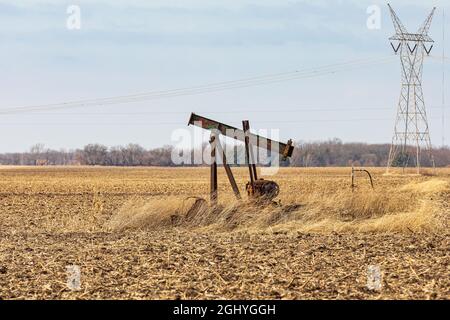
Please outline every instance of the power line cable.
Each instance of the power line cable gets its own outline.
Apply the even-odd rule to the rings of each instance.
[[[10,122],[0,123],[0,125],[5,126],[10,125],[14,126],[19,125],[33,126],[34,125],[43,125],[48,126],[52,125],[57,126],[64,126],[68,125],[81,126],[85,125],[102,126],[106,125],[119,126],[137,126],[135,125],[143,126],[152,125],[150,126],[163,125],[173,125],[186,126],[186,122],[160,122],[151,121],[147,122],[137,122],[133,123],[119,122],[108,122],[104,123],[100,122],[75,122],[67,123],[60,122],[54,123],[50,122],[42,123],[38,122],[26,123],[12,123]],[[325,122],[329,123],[338,122],[349,122],[372,121],[387,121],[391,118],[352,118],[350,119],[315,119],[293,120],[255,120],[251,123],[268,123],[272,124],[281,123],[298,123],[321,122]],[[432,119],[440,119],[440,117],[433,117]]]
[[[6,108],[0,109],[0,114],[21,113],[33,111],[56,110],[98,105],[99,106],[117,104],[165,98],[170,98],[189,95],[203,94],[213,92],[263,85],[285,81],[315,77],[372,65],[389,62],[394,56],[367,59],[361,60],[356,60],[338,64],[334,64],[316,68],[310,68],[299,71],[288,72],[249,78],[238,80],[222,82],[207,85],[185,88],[160,91],[152,91],[145,93],[115,97],[86,100],[82,100],[52,104]]]
[[[393,110],[393,107],[343,107],[345,108],[337,107],[315,107],[313,108],[309,107],[299,106],[294,109],[275,109],[269,110],[259,109],[237,110],[215,111],[204,110],[199,112],[204,112],[210,114],[236,114],[257,113],[261,114],[274,113],[278,114],[281,113],[315,112],[332,112],[355,111],[361,112],[370,111],[380,111]],[[138,111],[134,112],[65,112],[59,113],[53,112],[49,113],[39,112],[34,113],[34,112],[27,113],[28,116],[122,116],[145,115],[163,115],[167,114],[171,115],[178,114],[186,114],[186,111]],[[441,109],[442,106],[431,106],[430,109]],[[446,108],[450,108],[450,106],[444,106]],[[9,114],[13,116],[17,114]]]

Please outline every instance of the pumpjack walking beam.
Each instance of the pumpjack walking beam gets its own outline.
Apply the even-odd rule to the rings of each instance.
[[[227,137],[243,142],[245,142],[245,131],[229,125],[224,124],[214,120],[209,119],[205,117],[192,113],[189,121],[188,125],[198,126],[206,130],[209,130],[217,132]],[[259,148],[260,147],[269,150],[273,150],[277,149],[279,153],[283,156],[283,158],[291,157],[294,149],[291,139],[287,144],[279,142],[263,137],[248,132],[247,136],[248,136],[250,142],[256,142],[255,146]]]

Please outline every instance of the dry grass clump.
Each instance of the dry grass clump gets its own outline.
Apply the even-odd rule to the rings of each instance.
[[[409,183],[402,187],[401,191],[411,192],[422,193],[434,193],[444,191],[444,190],[448,190],[449,186],[448,182],[444,180],[435,179],[431,179],[433,180],[430,180],[418,183]]]
[[[148,200],[138,200],[136,199],[126,202],[106,225],[107,228],[117,231],[133,229],[138,230],[152,230],[171,227],[202,227],[214,225],[223,229],[232,229],[239,227],[253,225],[257,224],[256,217],[259,221],[263,217],[268,217],[267,213],[272,209],[248,202],[240,201],[231,198],[223,202],[228,204],[220,204],[215,207],[210,207],[207,202],[198,200],[200,198],[182,198],[174,196],[168,197],[155,197]]]
[[[246,200],[238,201],[229,196],[225,196],[217,207],[211,207],[205,202],[194,198],[186,199],[174,196],[168,197],[156,197],[147,201],[133,200],[126,203],[107,225],[113,230],[138,229],[154,229],[175,227],[188,228],[197,228],[201,227],[221,231],[237,229],[259,229],[304,231],[311,232],[349,231],[416,231],[431,230],[442,227],[442,216],[439,217],[441,198],[448,194],[448,182],[434,179],[423,182],[410,182],[399,188],[385,188],[374,190],[362,188],[354,192],[338,189],[333,191],[323,190],[304,194],[300,197],[293,195],[284,198],[281,204],[269,204],[263,205]]]
[[[175,197],[159,197],[148,201],[141,199],[133,199],[126,202],[106,225],[106,227],[113,230],[142,229],[152,229],[172,226],[171,216],[175,215],[182,207],[183,203],[182,199]]]
[[[356,231],[361,232],[399,232],[436,231],[445,229],[449,218],[448,204],[450,194],[449,183],[443,180],[433,179],[422,182],[410,182],[403,186],[379,188],[373,191],[366,189],[351,193],[341,190],[331,194],[310,194],[307,198],[307,203],[306,207],[310,209],[298,220],[280,227],[292,230],[298,230],[306,232]]]

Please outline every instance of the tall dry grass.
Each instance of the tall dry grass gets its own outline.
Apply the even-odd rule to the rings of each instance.
[[[185,199],[177,196],[165,197],[155,197],[147,201],[135,199],[126,203],[107,224],[108,229],[118,231],[131,229],[146,230],[157,230],[163,228],[200,228],[217,231],[226,231],[238,229],[280,231],[323,232],[345,232],[349,231],[370,232],[396,232],[435,231],[447,227],[449,214],[444,204],[449,202],[450,189],[447,181],[435,178],[425,181],[414,181],[400,186],[386,187],[376,189],[362,188],[352,192],[347,189],[338,188],[334,190],[326,189],[313,189],[300,195],[293,193],[284,196],[281,205],[261,205],[246,200],[238,201],[230,196],[222,196],[220,204],[212,209],[206,203],[201,205],[193,212],[188,210],[195,204],[195,199]]]

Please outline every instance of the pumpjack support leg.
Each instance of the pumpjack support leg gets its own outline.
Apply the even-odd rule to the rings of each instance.
[[[210,181],[210,199],[211,205],[215,205],[217,204],[218,196],[218,191],[217,193],[218,186],[217,169],[216,148],[216,140],[215,142],[216,136],[212,135],[210,140],[211,154],[211,160]]]
[[[216,146],[217,150],[221,156],[222,158],[223,165],[225,169],[227,176],[232,187],[234,193],[237,199],[240,200],[241,198],[240,192],[238,187],[231,169],[227,161],[226,155],[224,150],[223,149],[218,137],[216,137]]]

